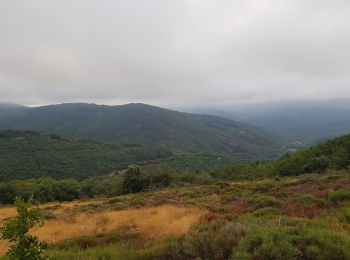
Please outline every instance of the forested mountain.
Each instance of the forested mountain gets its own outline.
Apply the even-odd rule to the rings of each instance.
[[[141,164],[158,162],[164,160],[169,160],[173,153],[169,150],[164,148],[152,148],[139,146],[131,147],[118,146],[90,141],[81,141],[62,138],[58,136],[47,136],[31,131],[17,131],[9,130],[0,132],[0,180],[21,179],[34,178],[42,176],[50,176],[58,179],[69,178],[83,179],[92,176],[105,175],[112,171],[125,169],[130,164],[137,163]]]
[[[142,145],[154,147],[162,147],[187,151],[216,152],[230,155],[238,159],[267,159],[275,157],[280,152],[278,143],[270,135],[259,129],[245,124],[217,116],[201,115],[179,112],[143,104],[130,104],[118,106],[108,106],[80,103],[53,105],[40,107],[15,109],[10,112],[7,108],[0,121],[0,129],[8,129],[33,130],[48,134],[55,134],[70,138],[100,141],[121,145]]]

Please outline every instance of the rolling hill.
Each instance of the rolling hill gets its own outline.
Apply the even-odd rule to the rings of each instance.
[[[80,103],[72,103],[37,107],[21,107],[7,110],[0,119],[0,129],[34,130],[46,134],[56,134],[69,138],[99,141],[120,145],[141,145],[153,147],[160,147],[195,152],[212,152],[226,154],[238,159],[246,160],[251,159],[268,159],[276,157],[280,152],[279,145],[272,136],[257,128],[225,118],[216,116],[191,114],[179,112],[143,104],[130,104],[118,106],[109,106]]]

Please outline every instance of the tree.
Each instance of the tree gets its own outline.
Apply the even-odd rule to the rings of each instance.
[[[131,165],[127,167],[129,168],[128,169],[125,174],[123,181],[123,188],[126,192],[130,193],[134,193],[142,191],[144,188],[143,182],[140,176],[141,175],[141,171],[139,167],[136,165]]]
[[[31,203],[32,199],[26,202],[21,198],[17,197],[15,201],[15,205],[17,209],[17,216],[13,218],[6,220],[3,227],[0,230],[0,238],[5,240],[9,240],[12,244],[7,254],[10,259],[23,260],[39,260],[48,259],[44,256],[44,252],[47,247],[47,242],[40,242],[36,236],[28,235],[28,231],[33,227],[39,225],[39,226],[43,224],[42,217],[38,208],[33,208]]]
[[[78,181],[71,179],[66,179],[64,180],[58,181],[54,183],[53,188],[53,195],[55,199],[55,200],[62,201],[71,201],[75,199],[79,198],[80,195],[82,190],[82,185]]]
[[[319,156],[321,157],[317,157],[313,158],[305,168],[305,172],[310,172],[321,173],[327,170],[329,166],[330,163],[328,158],[325,156]]]

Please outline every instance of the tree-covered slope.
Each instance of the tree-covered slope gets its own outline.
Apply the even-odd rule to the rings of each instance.
[[[350,165],[350,134],[345,136],[339,137],[314,146],[306,150],[284,156],[276,162],[276,170],[279,175],[297,175],[305,173],[318,172],[322,172],[329,168],[336,169],[349,169]]]
[[[65,178],[74,178],[81,179],[89,177],[108,173],[115,170],[125,169],[129,164],[138,163],[142,164],[169,159],[172,155],[170,150],[163,148],[148,148],[139,146],[131,147],[118,146],[89,141],[82,141],[66,139],[56,136],[47,136],[31,131],[9,131],[0,131],[0,177],[2,180],[34,178],[41,176],[51,176],[58,179]]]
[[[179,112],[143,104],[131,104],[119,106],[105,106],[90,104],[65,104],[23,109],[9,115],[0,120],[0,129],[19,129],[34,130],[49,134],[57,134],[66,137],[107,142],[115,144],[138,144],[190,151],[208,151],[229,154],[237,158],[250,159],[265,159],[274,157],[279,151],[279,147],[275,140],[268,134],[261,130],[235,121],[216,116],[200,115]]]

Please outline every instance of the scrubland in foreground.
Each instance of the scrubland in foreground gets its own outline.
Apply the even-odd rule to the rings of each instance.
[[[215,184],[175,188],[158,191],[66,203],[50,203],[41,206],[46,222],[44,227],[32,230],[39,238],[50,242],[50,247],[47,253],[50,259],[234,259],[350,259],[350,176],[348,172],[335,171],[320,175],[315,174],[289,178],[234,182],[219,182]],[[2,208],[0,212],[0,219],[10,217],[15,211],[11,208]],[[1,249],[5,250],[5,245],[1,243]]]
[[[74,206],[79,205],[84,205],[83,201],[82,203],[73,203],[45,205],[42,208],[46,215],[45,226],[35,228],[31,231],[35,235],[51,244],[56,244],[63,241],[84,236],[92,236],[118,230],[119,227],[127,228],[129,231],[143,234],[151,241],[159,241],[165,237],[181,235],[187,232],[192,224],[198,223],[200,217],[206,213],[206,210],[197,208],[181,208],[169,205],[164,205],[156,207],[147,207],[139,209],[133,209],[117,211],[87,212],[82,212],[74,210]],[[6,208],[0,210],[2,219],[14,216],[15,212],[13,208]],[[8,246],[7,242],[0,242],[0,254],[4,254]]]

